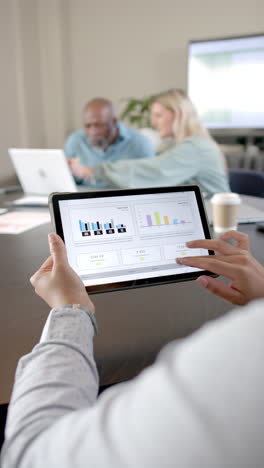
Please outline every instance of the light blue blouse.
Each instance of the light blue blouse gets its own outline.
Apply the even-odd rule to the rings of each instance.
[[[211,195],[218,192],[229,192],[230,189],[219,149],[214,142],[206,138],[198,136],[186,137],[182,142],[175,145],[157,157],[149,159],[122,161],[114,163],[106,163],[95,168],[95,177],[111,187],[122,188],[131,188],[157,186],[170,186],[193,183],[199,185],[202,191]]]

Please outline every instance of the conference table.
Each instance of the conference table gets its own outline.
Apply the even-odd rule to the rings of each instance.
[[[127,380],[135,376],[143,369],[154,361],[161,348],[171,340],[184,338],[209,321],[227,313],[233,307],[203,289],[194,281],[185,282],[97,294],[92,296],[96,309],[96,315],[100,334],[94,338],[95,357],[100,377],[100,384],[104,386]],[[47,234],[52,231],[49,223],[17,235],[0,234],[0,359],[0,404],[9,402],[17,363],[20,357],[29,352],[39,340],[43,326],[50,309],[35,293],[29,282],[30,277],[48,256]],[[264,264],[264,234],[256,231],[256,224],[244,224],[239,226],[240,230],[247,233],[250,237],[253,254]],[[264,200],[247,197],[251,204],[264,210]],[[0,207],[18,196],[17,194],[6,196],[0,196]],[[47,212],[47,208],[38,208],[37,211]],[[20,208],[16,211],[25,211]]]

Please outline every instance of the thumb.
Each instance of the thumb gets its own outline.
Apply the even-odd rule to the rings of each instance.
[[[202,275],[196,280],[201,286],[209,290],[209,291],[215,295],[220,297],[229,302],[233,304],[238,304],[242,305],[242,297],[241,293],[228,285],[225,284],[215,278],[207,276]]]
[[[63,264],[68,263],[65,245],[61,238],[56,234],[51,232],[48,236],[50,252],[54,263],[54,265],[59,264]]]

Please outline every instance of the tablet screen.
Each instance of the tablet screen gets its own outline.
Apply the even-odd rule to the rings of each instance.
[[[176,277],[196,272],[201,270],[176,264],[175,258],[184,256],[197,255],[209,255],[208,250],[186,248],[186,241],[210,237],[206,219],[201,217],[201,209],[198,205],[197,192],[189,188],[185,190],[175,191],[163,191],[159,193],[134,193],[130,190],[128,196],[124,190],[120,193],[105,192],[105,196],[93,194],[88,197],[75,195],[71,198],[58,200],[62,231],[67,251],[69,263],[81,278],[85,286],[92,287],[101,285],[118,284],[124,282],[131,282],[131,286],[155,283],[155,279],[164,282],[173,278],[177,281]]]

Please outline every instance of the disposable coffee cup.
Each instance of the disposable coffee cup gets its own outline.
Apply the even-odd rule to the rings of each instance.
[[[234,193],[218,193],[213,196],[211,200],[212,206],[214,231],[220,234],[230,230],[236,230],[238,222],[239,206],[241,202],[241,199],[238,194]]]

